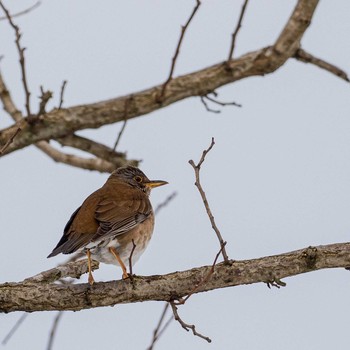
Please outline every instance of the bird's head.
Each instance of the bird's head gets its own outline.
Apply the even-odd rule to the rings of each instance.
[[[110,178],[117,178],[128,183],[130,186],[136,187],[140,189],[144,192],[149,194],[152,189],[169,183],[162,180],[149,180],[147,176],[139,169],[135,167],[131,166],[126,167],[122,167],[117,169],[111,174]]]

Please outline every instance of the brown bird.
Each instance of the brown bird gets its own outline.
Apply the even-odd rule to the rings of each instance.
[[[154,226],[154,215],[149,198],[151,189],[168,183],[159,179],[151,181],[141,170],[135,167],[129,166],[115,170],[102,187],[90,195],[72,215],[65,227],[63,235],[59,242],[48,257],[52,257],[60,253],[69,254],[76,252],[82,252],[87,253],[89,274],[88,282],[92,285],[94,281],[91,269],[91,258],[104,263],[119,265],[123,271],[123,279],[128,278],[127,267],[130,258],[133,264],[137,261],[147,246],[152,235]]]

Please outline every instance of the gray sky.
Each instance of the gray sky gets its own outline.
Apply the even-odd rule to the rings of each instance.
[[[194,184],[194,173],[187,160],[193,158],[196,162],[213,135],[217,142],[202,168],[202,181],[220,230],[228,242],[227,249],[231,259],[246,259],[281,253],[313,245],[349,241],[350,223],[350,143],[349,86],[343,81],[314,67],[291,60],[273,75],[251,78],[220,89],[220,100],[240,102],[244,108],[224,107],[221,114],[207,113],[197,97],[190,99],[129,122],[119,147],[120,151],[127,151],[130,158],[143,159],[141,167],[148,176],[169,181],[170,185],[154,190],[151,200],[155,206],[176,189],[178,196],[156,219],[155,233],[149,247],[134,268],[136,274],[145,275],[161,274],[211,264],[219,247]],[[55,102],[51,107],[57,104],[61,82],[68,79],[64,106],[95,102],[141,90],[163,82],[167,76],[179,33],[194,5],[194,1],[105,1],[98,4],[91,0],[62,1],[46,1],[33,12],[15,20],[22,28],[33,107],[38,108],[39,85],[55,91]],[[329,349],[341,349],[348,345],[348,327],[350,274],[343,269],[317,272],[286,279],[287,288],[269,290],[264,284],[224,289],[193,296],[179,311],[185,322],[196,324],[198,330],[214,340],[210,345],[182,329],[179,324],[173,322],[155,349]],[[18,281],[63,262],[66,257],[46,258],[56,244],[70,215],[88,195],[103,184],[108,175],[80,170],[54,162],[31,147],[2,158],[0,189],[1,198],[2,248],[0,271],[1,282]],[[164,303],[149,302],[64,314],[53,349],[71,349],[119,348],[147,349]],[[232,30],[242,2],[204,0],[186,36],[174,75],[184,74],[220,62],[227,57]],[[323,0],[302,43],[306,50],[350,72],[349,21],[350,2]],[[295,5],[295,1],[272,1],[251,1],[237,43],[236,56],[266,46],[274,41]],[[45,349],[54,313],[31,314],[5,349]],[[1,70],[18,105],[23,109],[23,95],[13,34],[6,22],[0,21]],[[80,133],[110,145],[115,141],[121,125],[114,125]],[[95,276],[97,282],[120,278],[121,270],[103,264]],[[4,337],[21,314],[0,315],[0,340]],[[29,7],[34,2],[21,0],[10,4],[13,12]],[[0,128],[12,124],[4,112],[0,112]]]

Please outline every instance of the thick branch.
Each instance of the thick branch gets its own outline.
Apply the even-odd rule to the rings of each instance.
[[[31,312],[36,311],[61,310],[79,310],[105,306],[110,306],[121,303],[130,303],[153,300],[158,301],[168,301],[180,298],[188,294],[193,290],[193,286],[200,283],[210,270],[211,265],[189,270],[160,276],[134,277],[132,283],[128,280],[124,280],[100,283],[96,283],[91,287],[88,283],[69,285],[46,284],[40,283],[7,283],[0,285],[0,312],[25,311]],[[195,293],[228,287],[262,282],[269,283],[288,277],[312,271],[329,268],[350,267],[350,243],[341,243],[308,248],[283,254],[256,259],[239,261],[232,261],[228,264],[220,263],[215,266],[215,270],[206,284],[202,284]]]
[[[299,0],[293,13],[274,46],[252,52],[234,60],[223,63],[186,75],[172,79],[168,84],[161,104],[156,101],[163,84],[134,94],[128,110],[127,119],[131,119],[154,111],[186,98],[194,96],[202,96],[224,85],[249,77],[263,75],[273,72],[285,63],[295,52],[299,46],[302,37],[309,25],[318,1],[314,0]],[[27,123],[21,133],[7,149],[6,153],[12,152],[39,141],[59,138],[71,134],[75,131],[87,128],[98,128],[104,125],[125,120],[125,104],[130,95],[88,105],[78,106],[66,109],[56,109],[44,116],[37,117],[32,123]],[[0,132],[0,145],[5,143],[17,127],[14,125]]]

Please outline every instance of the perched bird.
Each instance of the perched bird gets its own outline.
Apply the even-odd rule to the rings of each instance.
[[[91,258],[103,263],[120,265],[123,271],[123,279],[128,278],[127,268],[130,258],[133,264],[137,261],[147,246],[152,235],[154,226],[154,215],[149,198],[151,189],[168,183],[166,181],[156,180],[151,181],[141,170],[135,167],[129,166],[120,168],[113,172],[102,187],[90,195],[72,215],[65,227],[63,235],[59,242],[48,257],[52,257],[60,253],[69,254],[76,252],[82,252],[87,253],[89,274],[88,282],[92,285],[94,281],[91,269]]]

